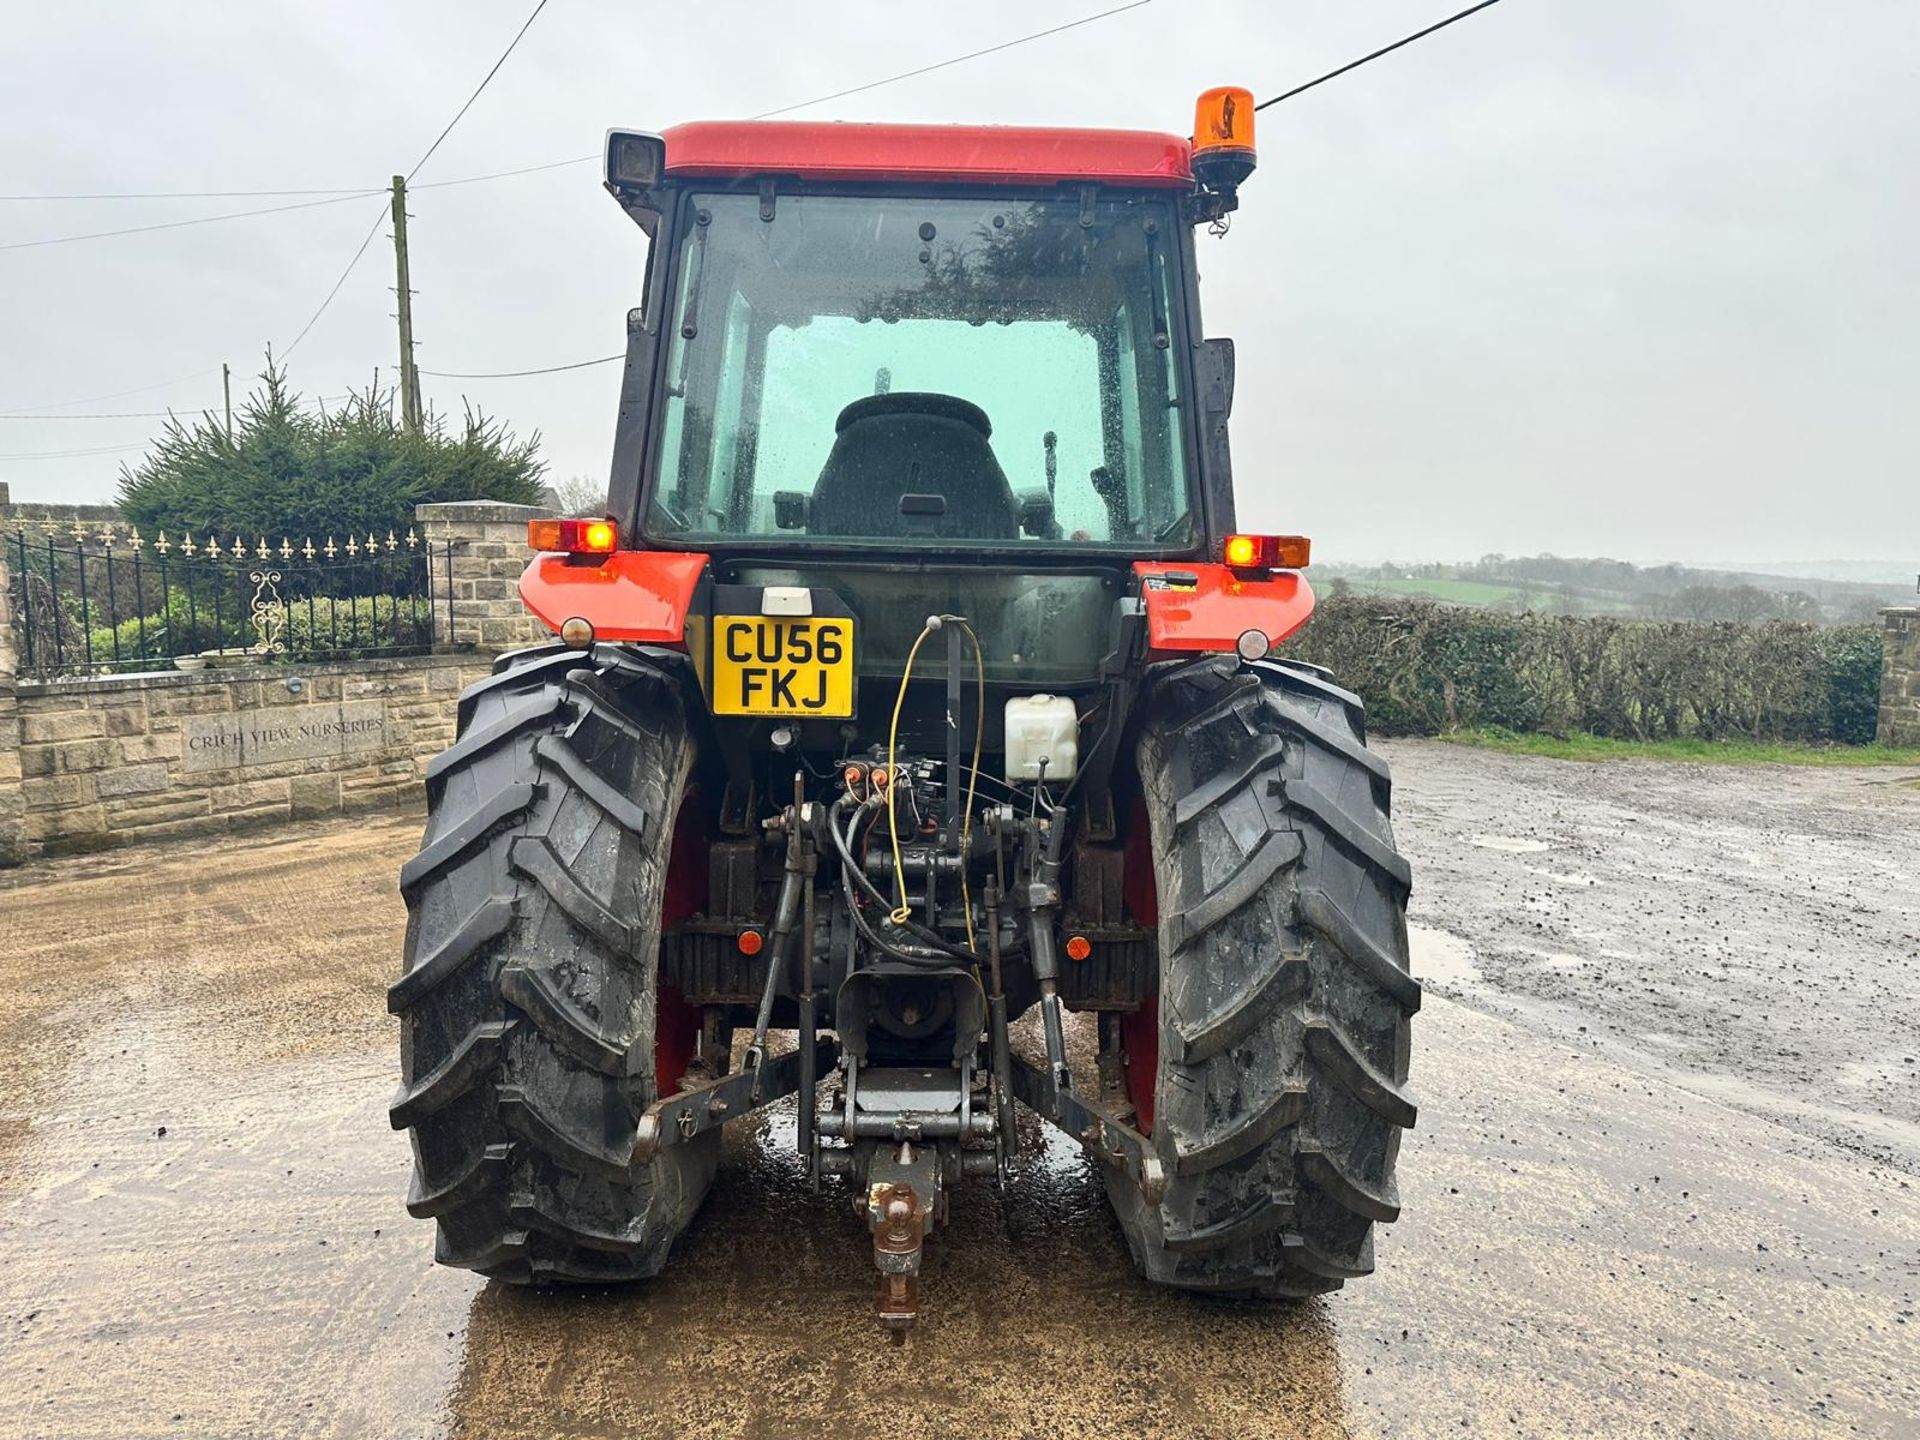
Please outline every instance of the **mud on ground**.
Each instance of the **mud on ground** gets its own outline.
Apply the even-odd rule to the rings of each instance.
[[[1912,1433],[1920,1375],[1920,1088],[1920,790],[1889,772],[1570,764],[1420,744],[1394,744],[1401,840],[1416,862],[1416,966],[1430,986],[1414,1035],[1420,1122],[1402,1150],[1403,1220],[1380,1237],[1380,1273],[1322,1301],[1261,1310],[1150,1292],[1133,1275],[1095,1174],[1065,1138],[1034,1128],[1033,1158],[1005,1200],[984,1184],[955,1195],[953,1224],[930,1242],[923,1333],[898,1352],[872,1331],[869,1246],[842,1197],[809,1193],[791,1151],[790,1113],[735,1127],[714,1196],[659,1282],[627,1292],[535,1294],[431,1266],[431,1228],[404,1215],[408,1147],[385,1126],[396,1045],[383,1002],[404,921],[392,878],[418,836],[414,823],[384,821],[44,866],[0,880],[0,1436],[1220,1435],[1796,1435]]]

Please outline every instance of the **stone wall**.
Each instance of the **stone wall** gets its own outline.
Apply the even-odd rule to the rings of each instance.
[[[8,579],[4,551],[0,549],[0,867],[18,864],[27,859],[28,849],[24,823],[25,803],[22,791],[21,759],[18,752],[20,728],[16,676],[18,665],[10,610],[12,589]],[[6,487],[0,484],[0,509],[4,508],[7,497]]]
[[[1896,608],[1882,611],[1885,625],[1884,663],[1877,739],[1881,744],[1892,746],[1920,746],[1920,608]]]
[[[487,502],[418,506],[416,520],[434,548],[430,574],[438,641],[433,656],[326,663],[283,662],[185,673],[174,670],[44,681],[19,678],[5,551],[0,549],[0,867],[53,854],[371,809],[418,807],[425,766],[453,740],[458,691],[488,673],[497,652],[552,639],[518,601],[517,579],[528,560],[525,523],[552,511]],[[0,527],[46,513],[77,523],[118,518],[111,508],[13,505],[0,485]]]
[[[55,854],[101,849],[134,841],[223,832],[241,825],[418,805],[424,767],[453,740],[456,695],[491,668],[486,657],[431,657],[82,679],[25,686],[17,694],[22,841],[29,853]]]
[[[468,501],[416,506],[416,518],[436,560],[437,572],[431,578],[438,598],[450,583],[452,644],[495,652],[548,642],[552,634],[526,611],[519,597],[518,580],[532,556],[527,543],[527,521],[555,514],[549,509],[487,501]],[[450,580],[440,548],[451,541],[453,548]]]

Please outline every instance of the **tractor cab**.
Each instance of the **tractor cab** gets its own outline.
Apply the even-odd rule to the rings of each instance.
[[[895,676],[924,616],[898,610],[889,574],[939,574],[944,609],[997,616],[985,660],[996,679],[1091,683],[1099,674],[1113,600],[1143,594],[1151,569],[1217,565],[1235,518],[1226,425],[1233,384],[1232,344],[1200,335],[1192,230],[1230,210],[1252,156],[1249,107],[1219,122],[1232,91],[1202,101],[1204,145],[1171,134],[1019,128],[754,122],[681,124],[658,136],[616,131],[607,140],[607,187],[652,239],[643,304],[633,313],[610,495],[624,549],[708,555],[714,577],[830,579],[861,622],[861,671]],[[556,628],[577,613],[603,638],[661,638],[544,593],[538,570],[526,598]],[[1270,587],[1269,643],[1303,619],[1311,600],[1297,576],[1274,577],[1269,566],[1256,578]],[[1175,650],[1238,641],[1238,633],[1162,637]]]

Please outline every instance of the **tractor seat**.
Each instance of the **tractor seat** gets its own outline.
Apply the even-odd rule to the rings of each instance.
[[[990,446],[991,424],[981,408],[959,397],[935,393],[898,392],[865,397],[846,406],[836,419],[836,439],[811,496],[807,529],[822,537],[971,539],[1016,540],[1020,534],[1018,512],[1010,486]]]

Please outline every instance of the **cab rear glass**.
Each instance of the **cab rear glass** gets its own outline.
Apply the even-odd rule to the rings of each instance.
[[[1173,325],[1178,287],[1175,206],[1154,195],[1036,196],[1031,192],[996,197],[782,194],[767,220],[757,195],[697,192],[686,200],[647,530],[666,541],[815,540],[882,546],[1106,546],[1136,551],[1189,545],[1197,531],[1187,453],[1188,404]]]

